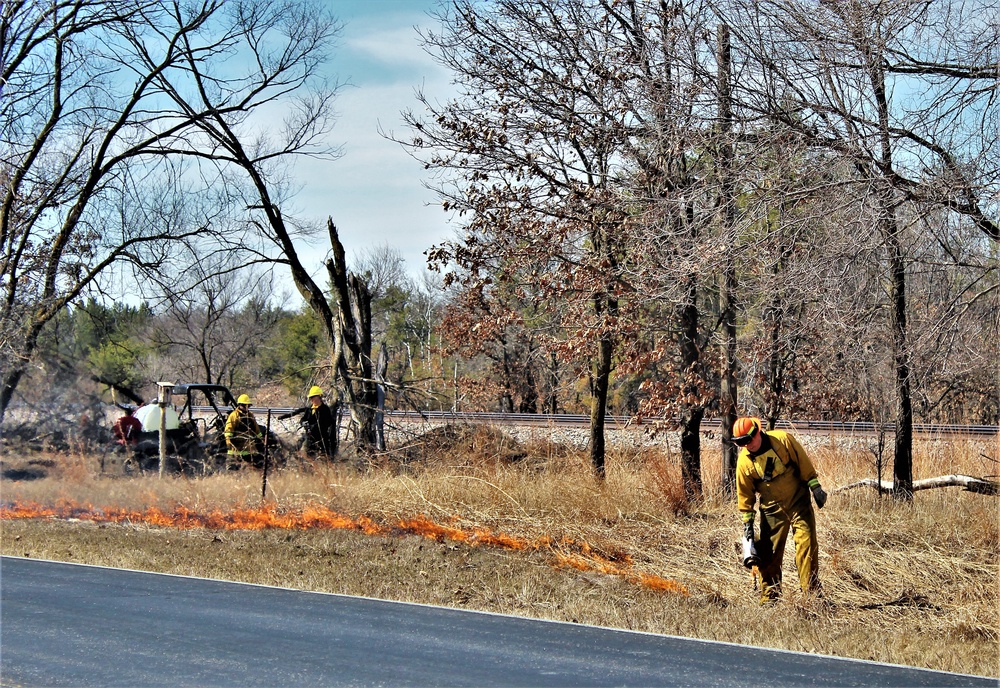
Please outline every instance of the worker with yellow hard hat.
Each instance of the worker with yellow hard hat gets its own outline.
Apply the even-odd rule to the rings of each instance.
[[[246,460],[253,462],[258,454],[263,439],[263,435],[254,415],[250,410],[251,401],[250,396],[244,393],[239,396],[236,401],[237,407],[228,415],[224,430],[224,435],[227,446],[228,454],[231,458]]]
[[[777,599],[781,595],[782,563],[787,538],[790,530],[793,534],[796,562],[801,590],[810,594],[820,594],[816,524],[810,493],[818,508],[823,508],[828,496],[821,486],[811,460],[801,444],[789,433],[777,430],[764,431],[757,418],[741,417],[733,425],[732,442],[741,448],[736,467],[737,506],[744,524],[744,536],[753,541],[754,507],[758,500],[761,517],[760,538],[755,542],[761,583],[761,602],[766,603]]]
[[[299,414],[303,415],[301,423],[305,431],[304,449],[310,457],[323,457],[331,460],[335,458],[338,448],[338,427],[339,405],[335,402],[336,414],[323,399],[324,393],[320,386],[314,385],[308,391],[309,405],[295,410],[289,413],[278,416],[279,419],[286,419]]]

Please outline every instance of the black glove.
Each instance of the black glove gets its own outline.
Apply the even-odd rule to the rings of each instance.
[[[277,416],[278,421],[279,420],[283,420],[288,419],[292,417],[292,413],[288,413],[284,414],[281,414]]]
[[[752,519],[744,523],[744,538],[749,540],[752,542],[754,539],[754,524]]]
[[[828,496],[821,486],[817,485],[811,488],[817,507],[821,509],[825,504],[828,498]]]

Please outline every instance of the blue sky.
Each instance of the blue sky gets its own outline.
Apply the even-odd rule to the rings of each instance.
[[[378,128],[405,136],[400,111],[417,108],[414,90],[422,86],[428,93],[446,96],[450,76],[421,49],[414,26],[433,27],[433,21],[427,13],[437,6],[437,0],[327,0],[344,25],[339,46],[328,67],[345,84],[337,100],[338,121],[331,134],[331,144],[342,146],[343,157],[334,162],[304,161],[297,166],[298,181],[302,188],[294,203],[304,214],[322,220],[332,216],[349,258],[366,248],[387,244],[397,249],[414,277],[425,270],[424,251],[434,244],[451,237],[454,232],[433,193],[422,186],[424,169],[399,146],[379,135]],[[328,246],[325,235],[315,242],[316,251],[302,254],[311,257],[317,272]]]

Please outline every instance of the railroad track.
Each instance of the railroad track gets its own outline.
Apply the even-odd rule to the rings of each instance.
[[[407,422],[457,422],[561,428],[589,428],[591,419],[586,414],[541,414],[431,411],[387,411],[385,415],[388,421]],[[870,422],[850,422],[815,420],[783,420],[777,422],[777,428],[807,434],[875,435],[881,432],[892,435],[895,427],[893,423],[878,424]],[[914,424],[914,434],[936,436],[995,436],[998,432],[997,425],[970,425]],[[644,426],[651,427],[658,421],[650,419],[637,420],[628,416],[607,416],[604,426],[609,429],[619,429]],[[721,428],[721,419],[706,419],[701,422],[702,430],[717,430]],[[271,407],[272,417],[294,409]],[[267,408],[253,408],[259,419],[261,413],[266,413]],[[194,407],[195,411],[211,411],[211,407]]]
[[[549,414],[425,412],[396,411],[385,414],[390,418],[419,420],[422,416],[433,421],[456,421],[520,425],[529,426],[585,428],[590,426],[590,417],[583,414]],[[879,432],[892,433],[895,427],[893,423],[881,424],[866,422],[852,422],[794,420],[777,422],[777,429],[809,433],[861,434],[873,435]],[[959,435],[992,436],[998,433],[998,426],[968,425],[914,424],[913,429],[915,433],[925,435]],[[628,416],[608,416],[605,421],[605,428],[621,428],[653,425],[658,421],[650,419],[637,420]],[[701,422],[702,429],[716,430],[721,429],[722,421],[718,419],[706,419]]]

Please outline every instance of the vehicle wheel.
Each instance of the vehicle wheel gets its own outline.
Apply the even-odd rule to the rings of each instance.
[[[141,473],[141,468],[137,460],[132,456],[127,456],[122,463],[122,473],[126,476],[134,476]]]
[[[183,455],[178,457],[181,465],[181,469],[184,475],[189,477],[198,476],[203,476],[207,474],[207,463],[205,454],[197,441],[190,441],[184,448]]]

